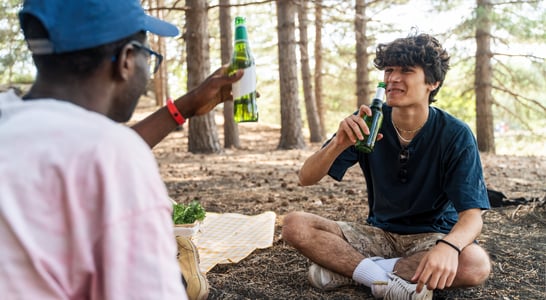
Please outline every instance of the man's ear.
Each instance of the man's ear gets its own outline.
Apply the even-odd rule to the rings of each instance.
[[[115,77],[125,81],[129,79],[134,70],[136,62],[135,61],[136,57],[135,54],[135,50],[133,46],[127,43],[121,50],[118,55],[116,60],[113,64],[114,72],[113,72]]]
[[[430,85],[431,89],[431,92],[437,89],[440,84],[440,81],[436,81],[436,82]]]

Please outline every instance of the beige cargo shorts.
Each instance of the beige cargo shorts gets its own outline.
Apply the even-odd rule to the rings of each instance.
[[[442,233],[432,233],[410,234],[403,235],[394,233],[387,232],[379,228],[365,224],[337,221],[340,227],[346,240],[358,251],[366,257],[380,257],[387,258],[404,257],[409,256],[418,252],[430,250],[435,245],[437,240],[442,238],[446,235]]]

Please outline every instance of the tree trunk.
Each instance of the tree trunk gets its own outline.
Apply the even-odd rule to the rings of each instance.
[[[221,46],[221,60],[223,65],[228,64],[231,58],[233,50],[232,31],[232,20],[230,10],[230,0],[220,0],[219,20],[220,24]],[[223,115],[224,117],[224,148],[240,148],[240,142],[238,128],[238,124],[234,121],[233,110],[233,101],[228,101],[224,103]]]
[[[311,73],[309,63],[308,45],[307,26],[308,23],[307,18],[307,1],[300,1],[298,7],[299,32],[300,34],[300,44],[299,42],[302,79],[308,125],[310,133],[310,140],[312,143],[316,142],[320,142],[324,139],[321,135],[321,128],[315,99],[313,91]]]
[[[367,35],[366,0],[356,0],[355,9],[355,27],[356,49],[356,79],[357,101],[357,109],[362,105],[370,105],[370,87],[368,63],[369,57],[367,51],[368,42]]]
[[[189,91],[199,85],[206,77],[210,70],[207,18],[207,0],[186,0],[186,25],[185,40],[186,42],[188,82],[187,85]],[[189,126],[188,149],[191,153],[209,153],[218,152],[220,148],[213,110],[204,116],[192,117],[189,121]]]
[[[156,103],[157,106],[163,106],[168,95],[168,86],[167,73],[166,62],[164,61],[157,72],[153,76],[154,91]],[[151,43],[156,50],[166,56],[166,48],[164,38],[156,35],[147,35]],[[156,7],[164,7],[164,0],[150,0],[150,8],[155,4]],[[157,9],[153,11],[153,15],[160,19],[164,19],[163,14],[164,16],[163,10]]]
[[[295,17],[296,7],[294,1],[278,1],[277,4],[279,67],[280,94],[281,100],[281,135],[278,149],[301,149],[305,147],[305,143],[302,132],[302,122],[299,108],[298,91],[297,68],[295,33]]]
[[[321,133],[319,134],[323,137],[327,136],[326,135],[325,116],[325,109],[323,104],[322,91],[323,90],[322,86],[322,0],[315,0],[315,42],[314,49],[315,61],[314,82],[315,92],[314,92],[316,104],[318,112]]]
[[[492,70],[491,61],[492,55],[490,47],[491,33],[491,21],[489,18],[492,9],[492,5],[489,0],[477,0],[477,4],[476,40],[476,45],[475,83],[476,105],[476,125],[478,148],[481,152],[496,153],[495,147],[492,108],[493,99],[492,94]]]

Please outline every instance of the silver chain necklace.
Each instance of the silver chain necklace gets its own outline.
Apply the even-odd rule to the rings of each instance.
[[[398,127],[397,127],[392,118],[391,117],[391,122],[399,139],[405,143],[409,143],[411,142],[413,138],[407,139],[403,137],[399,131]],[[413,133],[416,132],[421,129],[424,125],[424,124],[422,125],[416,129],[412,130],[400,130],[401,131],[409,133]]]

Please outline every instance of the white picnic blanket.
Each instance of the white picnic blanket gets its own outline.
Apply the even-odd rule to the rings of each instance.
[[[203,273],[210,271],[216,264],[229,263],[236,263],[249,255],[256,249],[262,249],[271,247],[273,242],[275,221],[276,216],[274,212],[269,211],[258,215],[253,216],[231,213],[220,214],[207,212],[206,216],[202,223],[198,232],[194,235],[193,240],[198,249],[200,257],[200,268]]]

